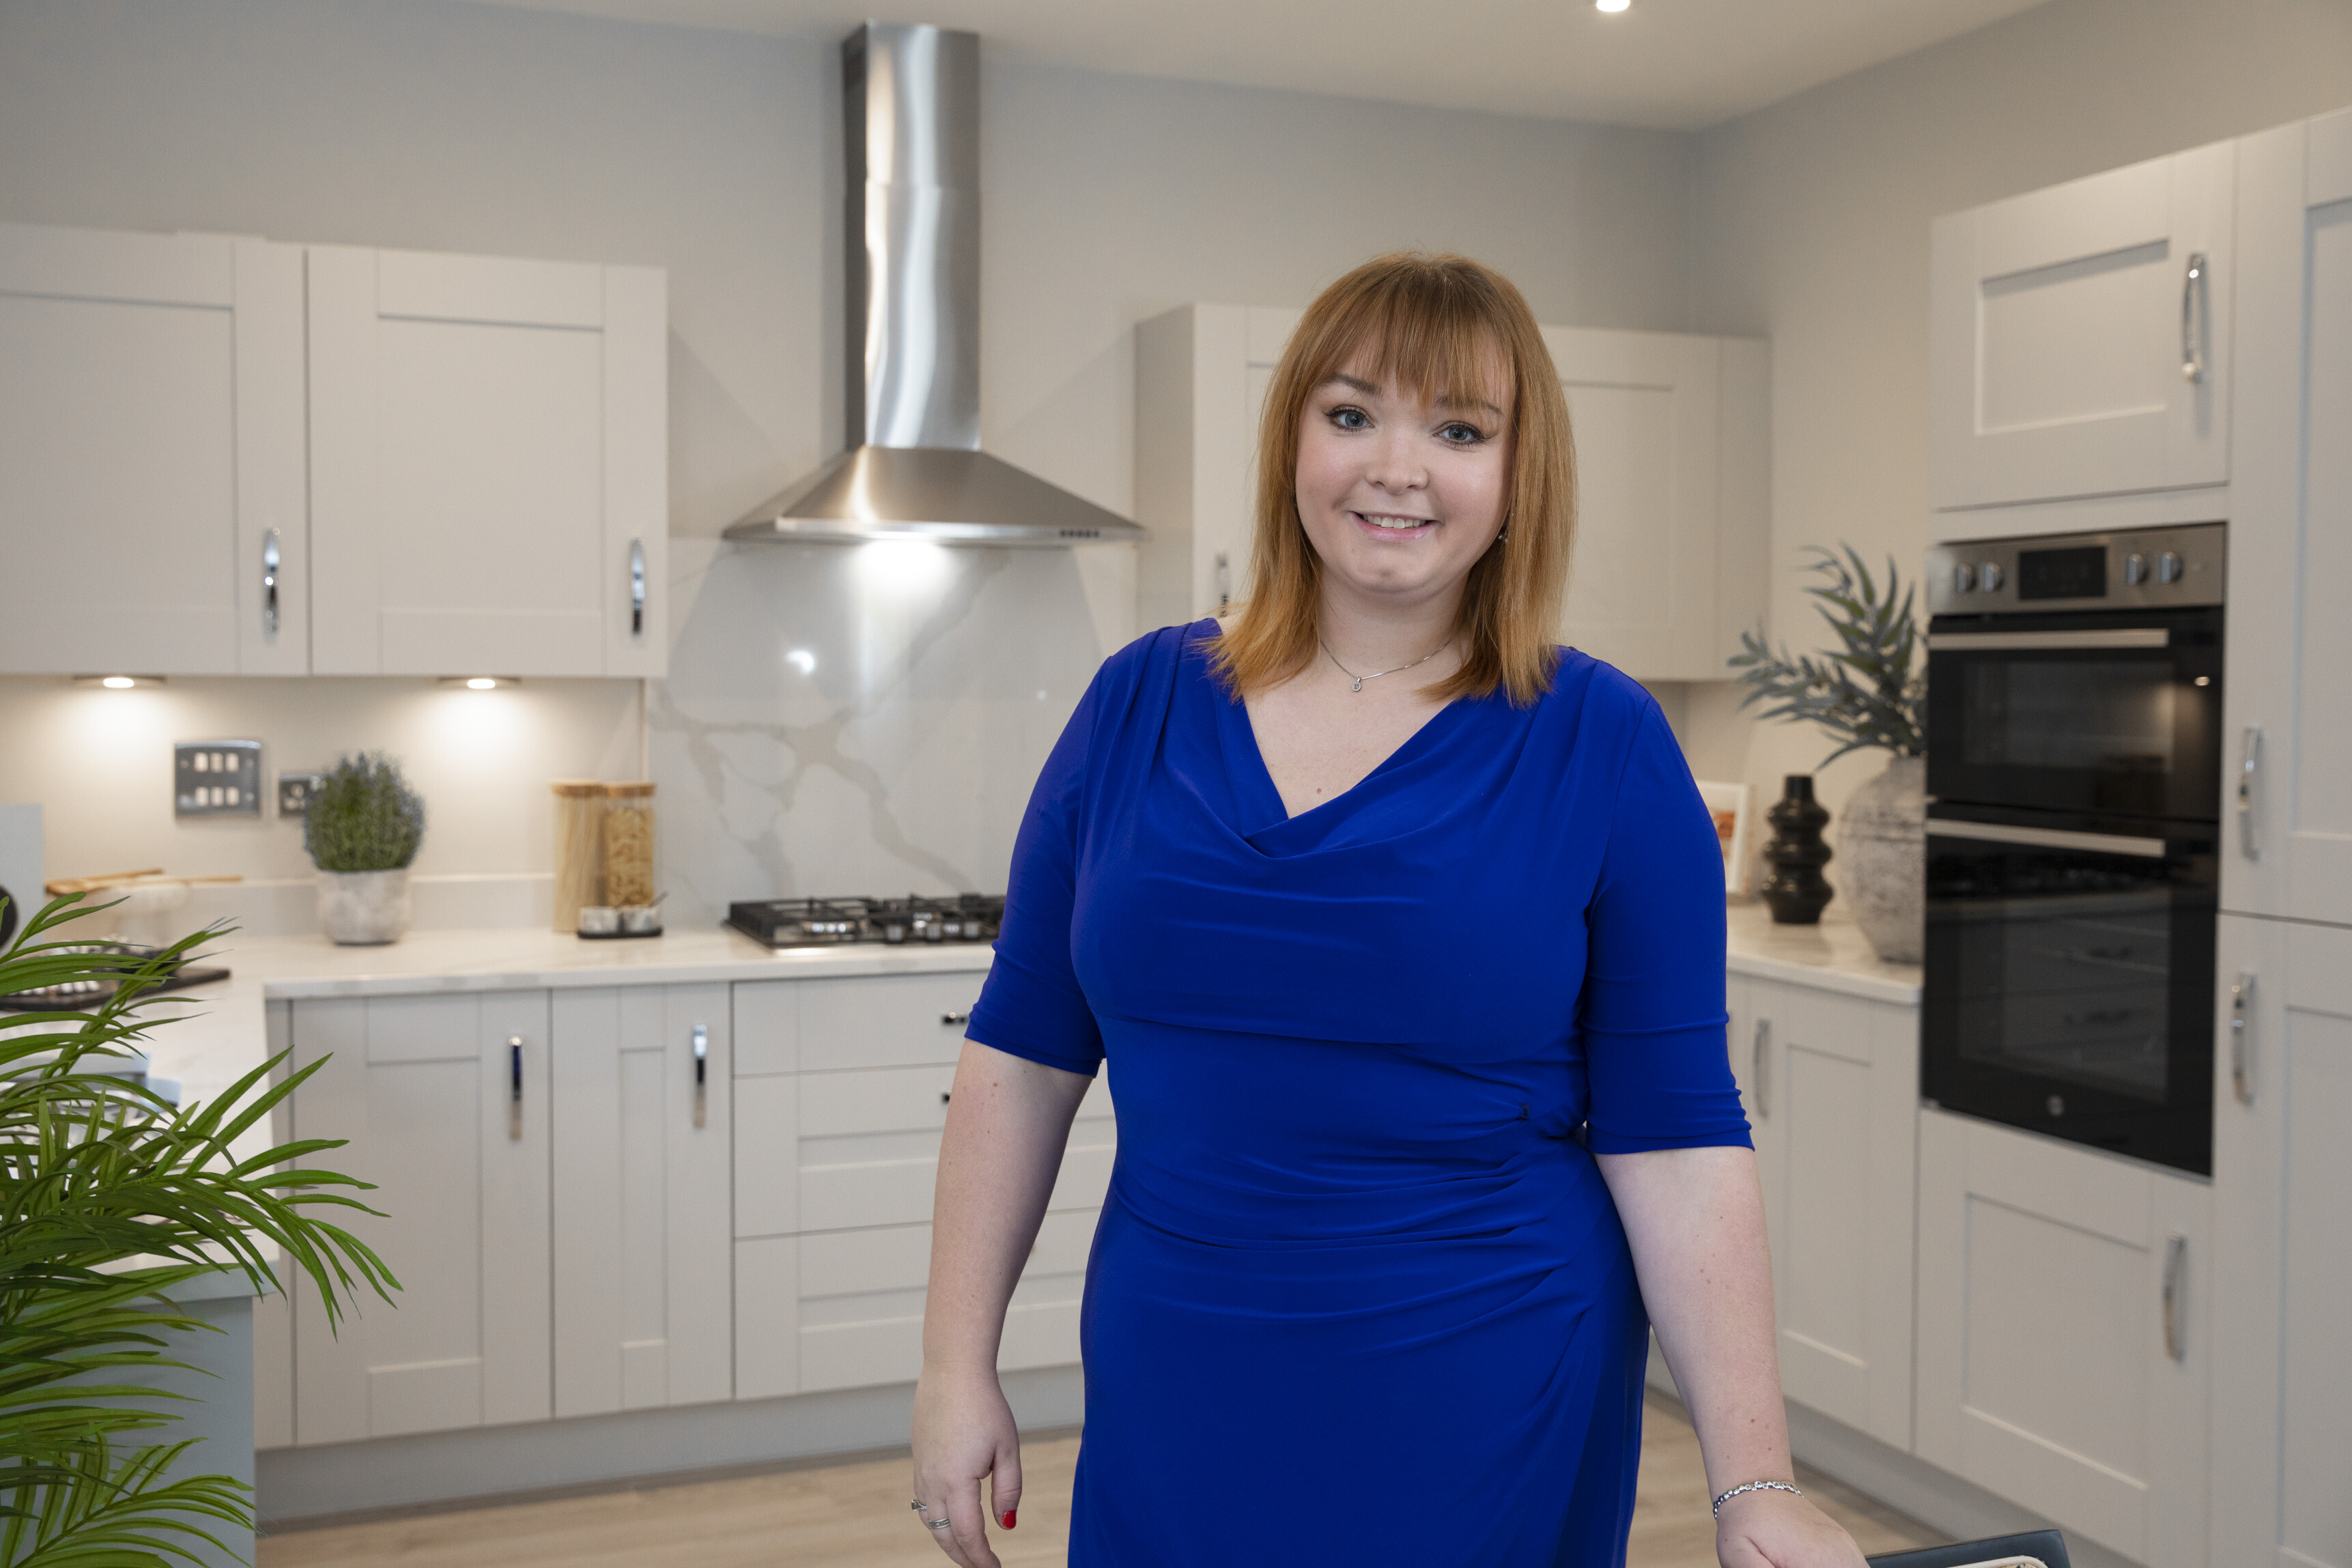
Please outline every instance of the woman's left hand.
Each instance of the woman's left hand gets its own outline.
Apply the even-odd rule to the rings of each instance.
[[[1725,1502],[1717,1520],[1717,1544],[1721,1568],[1863,1568],[1864,1555],[1850,1535],[1807,1499],[1777,1490],[1742,1494]]]

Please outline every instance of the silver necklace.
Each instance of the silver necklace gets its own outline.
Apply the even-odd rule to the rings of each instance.
[[[1387,674],[1397,673],[1413,668],[1433,658],[1450,645],[1450,637],[1430,653],[1406,665],[1360,674],[1349,670],[1339,661],[1327,643],[1318,638],[1318,643],[1332,664],[1352,681],[1351,692],[1360,693],[1365,681],[1377,678]]]

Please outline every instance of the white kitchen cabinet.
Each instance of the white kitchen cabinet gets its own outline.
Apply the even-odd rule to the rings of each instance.
[[[0,225],[0,673],[298,674],[309,667],[305,486],[302,251],[298,247],[223,236],[144,235]]]
[[[360,1197],[385,1218],[336,1218],[377,1250],[403,1287],[389,1304],[364,1295],[336,1333],[312,1291],[299,1293],[295,1305],[295,1441],[303,1446],[538,1419],[551,1415],[549,1004],[545,990],[296,1001],[291,1013],[296,1066],[330,1058],[295,1095],[294,1136],[349,1140],[322,1164],[375,1185]]]
[[[2234,145],[2223,142],[2092,176],[1937,219],[1931,235],[1929,505],[1949,510],[2223,485],[2229,480],[2236,260],[2231,231]],[[1979,537],[1965,519],[1948,528],[1939,517],[1937,538]]]
[[[1729,982],[1732,1059],[1754,1134],[1772,1254],[1781,1376],[1786,1396],[1903,1450],[1912,1448],[1914,1183],[1918,1086],[1918,1009],[1851,996],[1798,983],[1734,974]]]
[[[2348,1568],[2352,1553],[2352,1354],[2345,1344],[2346,1302],[2352,1300],[2352,1143],[2344,1134],[2352,1122],[2352,931],[2224,915],[2221,925],[2216,1099],[2212,1531],[2215,1563],[2280,1568]]]
[[[2352,726],[2345,723],[2352,658],[2352,110],[2246,138],[2241,144],[2238,450],[2229,542],[2231,591],[2225,733],[2234,798],[2225,800],[2223,908],[2352,925]]]
[[[736,1398],[747,1398],[908,1381],[919,1373],[921,1321],[939,1146],[969,1012],[985,973],[971,972],[740,984],[735,988],[734,1179]],[[1076,1114],[1045,1220],[1009,1311],[999,1362],[1004,1369],[1070,1364],[1077,1359],[1076,1312],[1087,1253],[1116,1150],[1107,1079],[1097,1077]]]
[[[1920,1111],[1916,1452],[1924,1458],[2152,1568],[2199,1568],[2207,1562],[2208,1397],[2211,1374],[2208,1307],[2217,1276],[2209,1184],[2068,1144],[1930,1109]]]
[[[561,1416],[728,1399],[732,1394],[731,1013],[726,984],[623,986],[556,991],[551,999],[555,1109],[551,1138],[554,1413]]]
[[[666,670],[663,584],[667,530],[665,278],[658,269],[337,247],[310,248],[308,300],[314,673],[339,674],[662,675]]]
[[[1769,542],[1769,357],[1763,342],[1676,334],[1549,328],[1543,330],[1570,404],[1577,448],[1580,512],[1572,573],[1562,612],[1563,640],[1643,679],[1718,680],[1743,632],[1761,620]],[[1301,313],[1295,310],[1192,304],[1140,324],[1137,340],[1137,516],[1152,534],[1138,559],[1141,621],[1148,625],[1186,622],[1246,593],[1258,423],[1272,371]]]

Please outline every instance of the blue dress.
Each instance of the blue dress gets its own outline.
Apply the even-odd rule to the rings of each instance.
[[[998,955],[968,1031],[983,1045],[1080,1074],[1113,1062],[1118,1154],[1088,1266],[1081,1329],[1087,1402],[1069,1559],[1078,1568],[1191,1568],[1231,1564],[1599,1568],[1622,1563],[1636,1474],[1647,1325],[1624,1236],[1593,1154],[1749,1143],[1726,1054],[1724,888],[1717,835],[1660,709],[1632,679],[1565,649],[1550,693],[1526,709],[1496,696],[1452,703],[1354,789],[1288,818],[1239,704],[1208,668],[1205,622],[1152,632],[1106,662],[1046,764],[1017,840]]]

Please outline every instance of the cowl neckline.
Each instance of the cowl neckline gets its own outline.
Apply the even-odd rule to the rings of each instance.
[[[1295,816],[1288,813],[1262,753],[1244,701],[1228,691],[1209,664],[1203,640],[1215,632],[1213,620],[1197,623],[1186,643],[1179,679],[1197,685],[1195,695],[1210,703],[1236,820],[1226,825],[1259,853],[1277,859],[1315,852],[1341,835],[1352,841],[1363,836],[1349,830],[1374,826],[1367,818],[1381,819],[1371,837],[1386,838],[1409,828],[1412,819],[1444,814],[1449,801],[1433,798],[1415,807],[1403,801],[1417,786],[1433,783],[1437,773],[1453,771],[1446,745],[1470,720],[1498,699],[1456,698],[1444,706],[1355,785]]]

